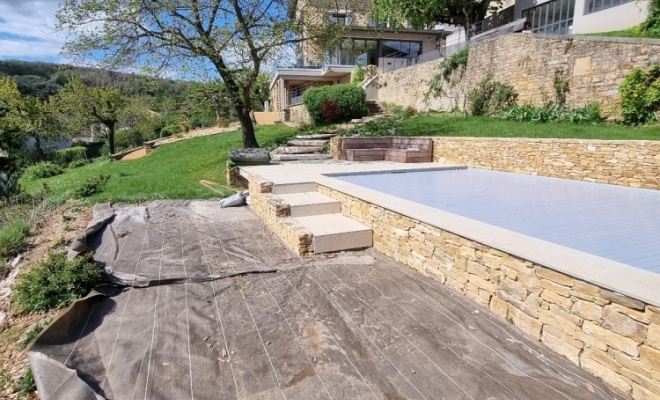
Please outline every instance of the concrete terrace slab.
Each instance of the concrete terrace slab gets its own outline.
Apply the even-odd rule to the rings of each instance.
[[[370,250],[306,259],[293,256],[248,208],[220,209],[214,201],[192,202],[154,202],[142,207],[119,207],[115,220],[91,241],[99,256],[120,276],[136,275],[151,280],[151,287],[107,288],[77,303],[43,332],[29,353],[40,397],[63,399],[94,399],[96,395],[116,399],[397,399],[620,399],[597,379],[528,338],[510,324],[441,285]]]
[[[352,179],[341,175],[362,174],[377,174],[360,178],[368,182],[384,172],[440,171],[444,170],[465,169],[465,167],[444,165],[433,163],[421,163],[412,165],[383,162],[360,163],[339,162],[302,165],[297,164],[245,167],[240,172],[246,175],[257,175],[274,182],[274,191],[278,191],[278,185],[292,186],[299,182],[305,182],[307,187],[315,183],[383,207],[406,216],[555,270],[660,307],[660,274],[563,245],[481,221],[458,213],[419,203],[409,197],[415,193],[402,192],[397,196],[345,181]],[[415,191],[424,191],[434,183],[428,179],[416,182]],[[566,181],[570,185],[591,189],[600,184]],[[571,199],[566,201],[602,206],[588,196],[580,200]],[[611,206],[609,216],[618,218],[618,214]],[[630,188],[616,187],[613,190],[635,190]],[[657,246],[649,243],[650,253]],[[522,178],[535,178],[527,175],[518,175]],[[446,192],[455,192],[455,188],[448,188]],[[581,191],[577,189],[573,194],[579,196]],[[608,213],[601,213],[600,217],[607,217]],[[414,189],[407,185],[409,191]],[[548,216],[551,221],[556,218]]]

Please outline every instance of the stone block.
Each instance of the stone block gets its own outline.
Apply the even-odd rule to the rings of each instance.
[[[604,328],[624,336],[630,338],[638,343],[642,343],[646,337],[647,333],[647,329],[646,325],[640,323],[625,315],[620,313],[613,306],[606,306],[603,310],[602,317],[603,321],[601,326]]]
[[[542,335],[541,341],[548,347],[553,350],[557,353],[567,358],[571,362],[576,365],[580,366],[580,357],[579,357],[581,350],[572,346],[568,344],[562,340],[544,331]]]
[[[648,346],[642,345],[639,349],[639,358],[642,363],[652,369],[656,371],[660,371],[660,350],[655,349]]]
[[[547,268],[540,267],[535,268],[536,276],[553,282],[561,285],[569,287],[573,287],[574,283],[573,278],[569,276],[552,270]]]
[[[558,305],[560,307],[566,310],[572,309],[573,303],[570,298],[563,297],[550,290],[544,289],[541,295],[542,298],[549,303]]]
[[[660,396],[652,392],[646,388],[639,385],[640,384],[632,383],[632,398],[635,400],[660,400]]]
[[[649,325],[645,344],[660,350],[660,325],[653,323]]]
[[[513,321],[514,325],[533,338],[540,341],[541,336],[541,332],[543,324],[539,320],[528,315],[514,307],[509,307],[509,312],[507,317]]]
[[[467,271],[471,274],[475,275],[487,280],[490,279],[489,268],[475,261],[468,261],[467,264]]]
[[[582,328],[584,333],[608,345],[633,357],[639,357],[640,353],[639,344],[633,340],[596,325],[590,321],[584,321]]]
[[[580,359],[580,364],[583,369],[597,377],[618,390],[625,393],[629,393],[632,388],[632,381],[629,379],[622,376],[608,367],[601,364],[589,357],[583,356]]]
[[[524,301],[527,297],[528,292],[526,288],[519,282],[512,280],[508,278],[503,278],[499,283],[500,288],[508,293],[513,296],[522,301]]]
[[[499,298],[495,297],[493,297],[490,302],[490,303],[489,307],[492,312],[499,316],[503,318],[507,318],[508,314],[509,304],[503,300]]]
[[[569,288],[565,286],[557,284],[551,281],[544,279],[540,279],[540,286],[545,289],[553,292],[561,296],[566,298],[570,297],[571,292]]]
[[[596,321],[600,319],[602,315],[602,307],[591,302],[581,300],[577,300],[574,304],[571,310],[572,313],[582,318],[589,320]]]
[[[635,310],[643,311],[645,308],[645,304],[639,300],[633,299],[624,295],[620,294],[604,289],[600,289],[599,297]]]
[[[497,288],[494,284],[478,276],[474,275],[471,274],[469,278],[469,282],[473,284],[479,288],[484,290],[491,294],[493,294],[496,292]]]

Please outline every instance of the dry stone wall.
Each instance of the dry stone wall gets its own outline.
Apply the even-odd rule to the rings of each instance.
[[[639,400],[660,399],[660,308],[612,292],[545,267],[396,213],[327,187],[319,186],[319,192],[341,201],[342,213],[372,228],[374,232],[373,241],[375,249],[457,291],[512,323],[524,332],[604,381],[614,388]]]
[[[569,82],[570,92],[567,97],[567,104],[576,107],[595,101],[601,104],[606,114],[616,118],[619,114],[620,100],[618,88],[625,76],[635,67],[645,67],[660,63],[660,40],[588,37],[551,36],[522,33],[512,33],[472,47],[464,79],[456,88],[446,91],[450,92],[461,89],[458,103],[449,97],[431,98],[425,101],[424,96],[428,91],[428,83],[442,60],[431,61],[380,75],[379,82],[378,100],[407,106],[411,105],[420,110],[436,109],[449,111],[457,104],[460,108],[463,104],[464,94],[490,74],[497,80],[511,84],[519,94],[519,102],[527,102],[538,105],[544,102],[544,94],[552,99],[553,93],[552,83],[555,71],[559,70]]]
[[[466,165],[472,167],[569,179],[654,189],[660,189],[660,141],[565,140],[553,139],[467,138],[434,137],[433,162]]]
[[[303,104],[299,104],[301,105],[292,106],[288,108],[289,114],[288,122],[298,125],[302,123],[311,123],[311,117],[306,108]]]

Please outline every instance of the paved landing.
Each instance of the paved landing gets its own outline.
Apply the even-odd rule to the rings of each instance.
[[[660,217],[660,191],[517,174],[469,168],[457,170],[338,176],[337,179],[493,225],[509,230],[646,270],[660,273]]]

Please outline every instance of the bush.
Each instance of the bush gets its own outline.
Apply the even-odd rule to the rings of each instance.
[[[26,238],[29,232],[30,224],[26,219],[18,218],[13,220],[12,220],[0,228],[0,258],[8,258],[17,255],[26,245]]]
[[[620,86],[619,90],[622,100],[622,115],[625,123],[632,124],[642,124],[656,121],[658,118],[657,112],[660,111],[660,65],[654,65],[647,71],[637,68],[628,74]]]
[[[19,281],[16,285],[14,301],[20,312],[45,311],[55,308],[61,308],[67,306],[76,300],[88,294],[92,288],[107,281],[102,269],[93,262],[91,253],[82,254],[69,263],[65,252],[50,254],[48,259],[40,264],[35,268],[21,275]]]
[[[639,30],[644,33],[654,35],[660,35],[660,0],[650,0],[648,7],[648,14],[646,20],[639,26]]]
[[[30,367],[28,367],[25,373],[18,381],[14,388],[14,392],[18,394],[19,396],[24,397],[29,395],[36,390],[36,385],[32,371]]]
[[[179,123],[180,132],[183,132],[188,133],[191,129],[191,125],[189,121],[185,120]]]
[[[160,132],[160,136],[163,137],[168,137],[174,135],[175,135],[181,132],[180,126],[178,125],[169,125],[164,127],[163,127]]]
[[[27,168],[23,174],[23,179],[30,181],[55,176],[63,173],[64,169],[58,165],[54,163],[50,162],[42,162],[31,166]]]
[[[74,161],[83,160],[87,160],[87,151],[86,147],[80,146],[76,146],[70,148],[59,150],[53,153],[52,160],[57,164],[63,167],[65,167],[69,164]]]
[[[116,151],[119,152],[126,150],[132,149],[143,145],[145,139],[140,131],[136,129],[131,129],[129,130],[123,130],[116,133],[115,138],[115,143]]]
[[[336,121],[340,117],[341,113],[341,108],[338,102],[336,101],[325,99],[322,104],[322,112],[326,123],[332,123]]]
[[[573,108],[573,109],[555,104],[539,107],[528,104],[520,105],[515,105],[504,111],[500,112],[499,117],[500,119],[530,122],[535,123],[543,123],[551,121],[579,123],[597,123],[603,120],[599,103],[591,103],[580,108]]]
[[[475,116],[492,115],[496,114],[509,108],[514,105],[517,98],[517,94],[514,88],[510,85],[493,80],[490,74],[468,93],[468,97],[470,113]]]
[[[426,96],[432,95],[435,97],[439,97],[445,94],[445,84],[449,87],[454,87],[462,78],[469,59],[469,49],[466,48],[444,59],[438,66],[439,72],[433,76],[429,84],[429,91]],[[456,71],[457,75],[452,80],[452,76]]]
[[[361,118],[368,115],[368,109],[366,105],[366,92],[361,88],[357,86],[349,84],[340,84],[307,89],[303,95],[303,102],[307,109],[314,123],[318,125],[322,124],[326,121],[323,112],[323,100],[337,101],[340,108],[340,115],[337,121],[346,121],[357,118]]]
[[[22,337],[21,342],[21,348],[25,348],[36,339],[36,338],[50,323],[50,318],[49,318],[35,325]]]
[[[78,187],[73,191],[72,196],[78,199],[88,197],[93,195],[102,191],[102,188],[105,184],[110,178],[110,175],[101,175],[97,177],[92,177],[87,179]]]
[[[365,70],[362,66],[358,65],[354,70],[352,74],[351,80],[351,84],[355,84],[358,85],[364,81],[365,77]]]
[[[404,118],[407,119],[416,115],[418,111],[417,110],[417,109],[411,106],[408,106],[402,111],[403,115]]]
[[[221,118],[217,118],[217,125],[222,128],[224,128],[229,127],[230,123],[230,120],[226,118],[222,117]]]
[[[72,169],[81,167],[86,165],[90,162],[87,160],[77,160],[70,162],[67,168],[68,168]]]

